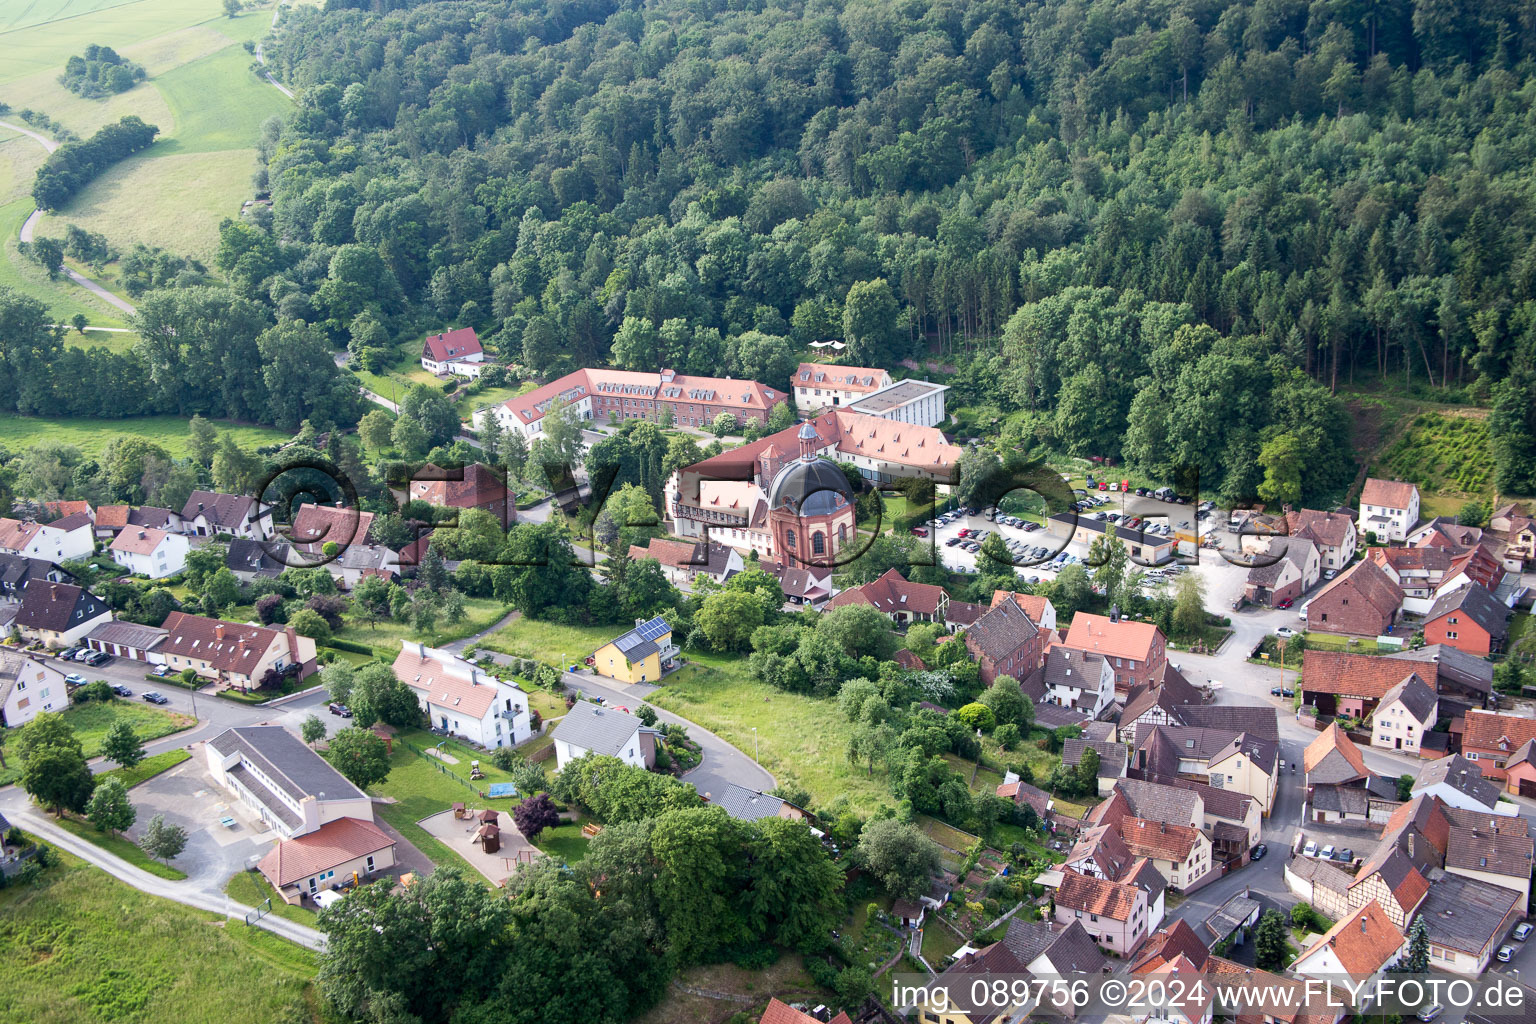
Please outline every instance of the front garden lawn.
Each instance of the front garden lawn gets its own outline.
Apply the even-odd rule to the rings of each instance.
[[[457,623],[438,622],[434,630],[424,635],[409,624],[386,619],[371,625],[348,615],[341,628],[333,634],[333,638],[369,646],[392,661],[405,640],[418,640],[435,647],[471,636],[490,627],[511,612],[511,608],[492,598],[467,598],[465,602],[466,617]]]
[[[270,913],[312,928],[316,927],[317,913],[305,907],[291,905],[285,902],[268,881],[258,870],[238,871],[226,885],[225,892],[233,900],[249,907],[260,907],[270,898]]]
[[[196,722],[189,716],[174,712],[164,711],[143,703],[114,698],[110,701],[89,703],[72,706],[61,713],[63,718],[73,729],[87,758],[97,757],[107,732],[116,721],[125,720],[131,724],[139,738],[145,742],[191,727]],[[0,787],[14,782],[20,777],[21,767],[17,758],[9,757],[5,768],[0,768]]]
[[[98,784],[101,778],[112,777],[120,779],[126,787],[130,789],[148,779],[180,764],[191,757],[190,751],[178,748],[147,757],[133,768],[119,767],[98,775]]]

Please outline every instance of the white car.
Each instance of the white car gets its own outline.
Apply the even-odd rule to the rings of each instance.
[[[1296,631],[1287,626],[1281,626],[1274,630],[1275,635],[1284,638],[1292,638],[1298,635]]]
[[[1312,841],[1308,841],[1303,850],[1303,856],[1312,857],[1316,856],[1318,848],[1317,842],[1314,840]]]
[[[1328,844],[1319,851],[1318,856],[1320,859],[1329,860],[1333,859],[1335,848],[1332,844]]]

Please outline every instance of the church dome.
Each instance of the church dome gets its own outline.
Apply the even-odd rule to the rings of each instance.
[[[768,491],[768,506],[770,510],[785,508],[798,516],[812,516],[830,514],[852,502],[851,489],[847,478],[840,467],[825,458],[816,457],[811,459],[799,459],[783,467],[774,478]]]

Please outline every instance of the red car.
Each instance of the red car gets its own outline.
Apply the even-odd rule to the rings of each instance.
[[[958,536],[964,538],[969,537],[972,532],[970,528],[964,528],[959,531]]]
[[[1107,491],[1109,487],[1107,482],[1100,482],[1098,485],[1098,490],[1103,491]]]
[[[1275,606],[1280,609],[1287,609],[1291,607],[1293,603],[1293,599],[1289,598],[1285,598]]]
[[[911,533],[915,536],[920,537],[928,537],[928,530],[923,527],[915,527],[911,529]]]

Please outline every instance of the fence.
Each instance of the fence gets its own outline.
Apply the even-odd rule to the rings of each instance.
[[[263,902],[243,915],[245,922],[248,926],[253,925],[263,917],[270,913],[271,907],[271,899],[267,898]]]

